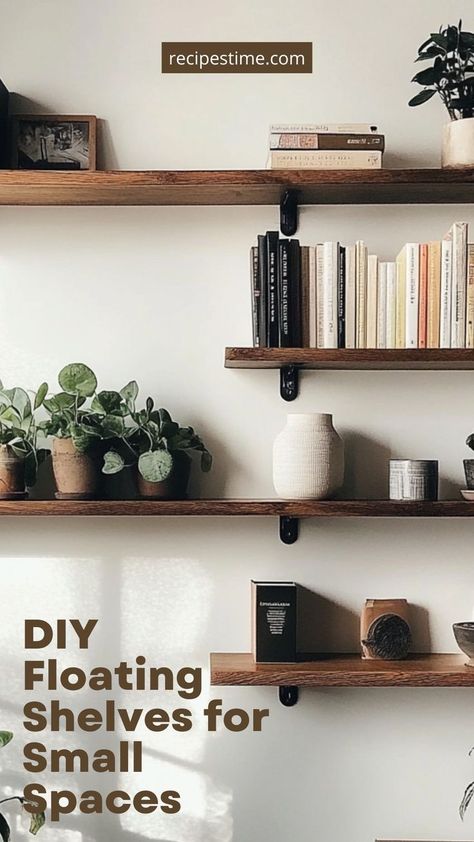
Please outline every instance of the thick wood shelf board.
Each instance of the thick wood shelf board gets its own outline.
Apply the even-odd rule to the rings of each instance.
[[[299,500],[290,501],[274,499],[198,499],[200,500],[164,501],[128,500],[118,501],[68,501],[46,500],[0,501],[0,516],[113,516],[246,516],[273,516],[329,518],[364,517],[404,517],[474,517],[474,504],[461,499],[431,502],[402,502],[386,500],[333,500],[329,501]]]
[[[303,369],[322,370],[326,369],[341,370],[474,370],[474,349],[396,349],[390,350],[368,349],[342,349],[274,348],[228,347],[225,352],[225,368],[279,368],[290,365],[296,365]]]
[[[474,201],[474,170],[424,169],[395,169],[338,171],[298,170],[137,171],[57,172],[0,170],[0,205],[121,205],[125,206],[146,205],[259,205],[278,204],[286,188],[296,190],[300,204],[470,203]]]
[[[465,656],[448,654],[414,655],[403,661],[380,661],[362,660],[359,655],[335,655],[321,656],[321,660],[287,664],[255,664],[251,654],[211,654],[211,685],[330,687],[449,687],[474,686],[474,668],[465,666]]]

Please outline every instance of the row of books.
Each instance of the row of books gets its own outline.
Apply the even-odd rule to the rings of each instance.
[[[385,142],[384,135],[378,133],[377,127],[369,124],[348,123],[344,124],[304,124],[282,125],[278,124],[270,126],[268,168],[283,169],[368,169],[381,168]]]
[[[405,244],[394,261],[380,261],[376,254],[369,254],[366,243],[359,241],[346,248],[338,242],[325,242],[313,247],[300,245],[298,240],[281,239],[277,231],[258,236],[258,245],[251,248],[251,275],[253,342],[255,347],[366,348],[474,348],[474,245],[468,243],[468,224],[456,221],[441,241]]]

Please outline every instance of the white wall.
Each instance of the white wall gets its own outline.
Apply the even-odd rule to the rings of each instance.
[[[118,387],[133,377],[184,422],[195,424],[215,454],[215,470],[201,485],[205,495],[271,496],[271,447],[287,411],[333,411],[337,428],[347,441],[348,494],[382,496],[386,490],[386,462],[390,455],[440,459],[444,494],[455,497],[461,484],[465,437],[474,427],[474,387],[472,373],[311,373],[303,375],[299,401],[289,408],[279,399],[276,372],[223,370],[224,345],[250,343],[248,248],[257,233],[277,225],[277,208],[0,208],[0,372],[5,382],[34,386],[73,359],[90,363],[107,386]],[[244,168],[264,165],[268,124],[273,121],[377,121],[387,135],[387,165],[437,166],[444,113],[435,100],[419,110],[407,109],[415,50],[430,31],[463,15],[467,28],[474,27],[471,2],[360,0],[293,0],[175,2],[116,0],[0,0],[0,73],[11,90],[23,94],[22,110],[95,113],[106,121],[104,166],[123,168]],[[28,777],[22,770],[22,625],[24,617],[100,617],[101,625],[88,663],[110,662],[142,653],[155,663],[207,665],[208,651],[249,649],[249,581],[252,577],[291,578],[322,595],[324,610],[314,620],[327,646],[349,650],[357,648],[357,616],[365,597],[405,596],[418,607],[417,648],[454,652],[451,622],[470,618],[474,602],[473,525],[466,521],[343,521],[303,523],[300,541],[291,548],[278,543],[276,521],[243,519],[80,521],[1,521],[1,725],[16,730],[19,739],[1,754],[2,787],[20,788]],[[143,776],[119,781],[126,788],[179,788],[185,806],[175,818],[125,816],[121,832],[112,818],[73,820],[41,831],[43,842],[158,839],[173,842],[279,842],[289,839],[370,842],[376,838],[474,839],[474,810],[462,826],[456,807],[474,768],[466,753],[474,741],[473,693],[469,690],[333,690],[304,692],[296,709],[282,709],[271,689],[222,690],[227,705],[271,707],[271,717],[262,735],[206,734],[199,728],[184,736],[142,734],[147,752]],[[306,207],[301,213],[300,241],[364,238],[383,259],[393,258],[403,241],[439,238],[455,218],[474,222],[471,207]],[[161,40],[205,40],[314,40],[315,60],[312,76],[160,75]],[[105,792],[114,784],[87,777],[60,778],[77,790],[99,784]],[[137,697],[132,704],[155,705],[168,699]],[[98,701],[81,695],[81,708]]]

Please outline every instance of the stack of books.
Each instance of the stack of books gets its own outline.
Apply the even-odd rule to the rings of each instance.
[[[253,340],[255,347],[366,348],[474,348],[474,245],[468,244],[468,223],[456,222],[441,241],[405,244],[394,261],[380,261],[377,255],[369,253],[367,245],[361,240],[346,248],[338,242],[325,242],[315,246],[301,246],[298,240],[281,239],[277,231],[258,236],[258,245],[251,248],[251,273]]]
[[[381,168],[385,141],[384,135],[378,133],[377,127],[369,124],[348,123],[346,124],[313,124],[271,125],[270,130],[269,157],[267,163],[267,168],[282,169],[368,169]]]

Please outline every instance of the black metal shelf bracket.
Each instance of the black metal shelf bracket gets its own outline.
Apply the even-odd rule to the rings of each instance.
[[[279,686],[279,699],[282,705],[286,707],[291,707],[297,704],[299,695],[299,688],[296,686]]]
[[[281,231],[285,236],[290,237],[296,233],[298,226],[298,202],[297,191],[287,189],[283,194],[280,201],[280,227]]]
[[[289,365],[280,367],[280,394],[283,400],[290,402],[297,398],[299,389],[299,371],[297,366],[293,365]]]
[[[299,529],[299,519],[296,517],[280,516],[280,538],[282,542],[288,545],[295,543],[298,537]]]

